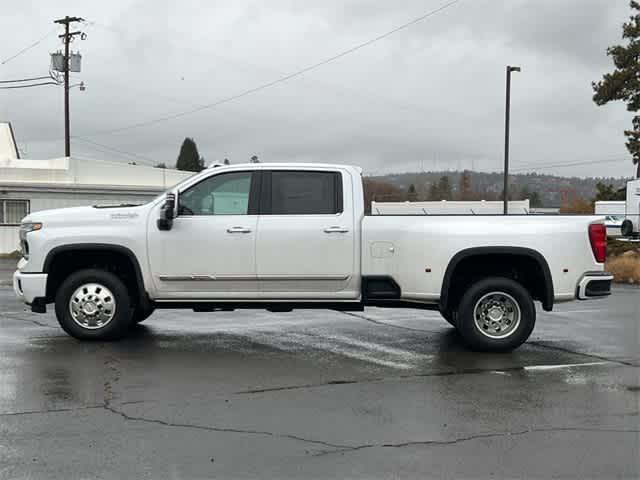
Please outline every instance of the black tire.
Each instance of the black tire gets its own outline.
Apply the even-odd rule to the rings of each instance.
[[[107,271],[96,269],[87,269],[75,272],[65,279],[56,292],[55,301],[55,310],[58,321],[63,329],[71,336],[80,340],[116,340],[126,335],[132,320],[133,307],[126,286],[117,276]],[[75,291],[86,284],[96,284],[106,287],[112,294],[114,307],[112,318],[102,326],[84,327],[72,317],[70,303]]]
[[[457,317],[458,329],[465,342],[474,350],[482,351],[503,352],[510,351],[518,347],[528,339],[535,325],[536,315],[535,307],[530,293],[519,283],[511,279],[500,277],[490,277],[473,283],[463,296],[460,302]],[[490,331],[483,331],[477,324],[474,312],[477,304],[479,309],[478,323],[481,323],[482,299],[507,298],[507,304],[512,304],[514,300],[520,312],[519,322],[513,322],[513,327],[506,327],[503,334],[494,332],[494,338]],[[505,335],[504,338],[495,338],[496,335]],[[495,291],[497,296],[491,296]],[[514,329],[509,332],[509,328]]]
[[[151,315],[152,315],[156,308],[150,307],[145,309],[145,308],[139,306],[135,308],[133,313],[131,325],[134,325],[142,322],[147,319]]]
[[[627,219],[625,219],[622,224],[621,227],[621,235],[627,237],[632,236],[633,232],[633,224],[631,220]]]

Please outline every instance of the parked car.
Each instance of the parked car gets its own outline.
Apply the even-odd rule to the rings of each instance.
[[[536,322],[535,300],[550,312],[555,303],[609,295],[612,276],[605,272],[606,234],[603,218],[594,216],[411,215],[365,216],[361,170],[336,164],[241,164],[208,169],[186,180],[143,206],[83,207],[35,212],[24,219],[21,229],[22,258],[14,275],[14,291],[36,312],[43,312],[53,302],[58,322],[67,333],[83,341],[123,338],[131,325],[148,317],[157,308],[189,308],[200,312],[221,309],[259,308],[280,311],[302,308],[329,308],[339,310],[361,310],[367,306],[437,309],[473,349],[499,351],[515,349],[529,337]]]

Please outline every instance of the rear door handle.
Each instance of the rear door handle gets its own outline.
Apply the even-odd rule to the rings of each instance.
[[[349,230],[347,228],[339,226],[332,226],[324,229],[325,234],[326,233],[347,233]]]
[[[238,226],[234,226],[234,227],[227,228],[227,232],[230,233],[250,233],[251,231],[251,229],[247,227]]]

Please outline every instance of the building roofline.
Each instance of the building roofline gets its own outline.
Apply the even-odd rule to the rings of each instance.
[[[17,191],[44,191],[42,190],[81,193],[110,193],[155,194],[165,191],[166,188],[159,186],[146,186],[100,185],[79,184],[49,183],[34,183],[12,182],[0,182],[0,193],[4,190]]]

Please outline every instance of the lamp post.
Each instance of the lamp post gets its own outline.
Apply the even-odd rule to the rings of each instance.
[[[522,68],[514,66],[506,66],[506,99],[505,122],[505,138],[504,161],[504,175],[503,198],[503,211],[504,215],[508,215],[508,183],[509,161],[509,134],[510,112],[511,71],[520,72]]]

